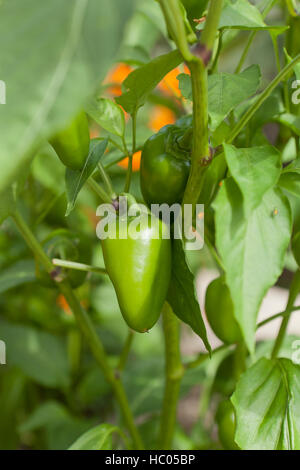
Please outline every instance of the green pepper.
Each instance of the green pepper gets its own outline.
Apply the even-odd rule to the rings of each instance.
[[[223,277],[219,277],[211,282],[206,291],[205,306],[206,315],[209,323],[216,336],[225,343],[230,344],[238,342],[242,340],[241,332],[238,324],[234,316],[234,308],[229,289],[227,286]]]
[[[140,175],[141,190],[145,201],[148,205],[166,203],[171,205],[174,203],[180,203],[182,199],[188,178],[190,169],[191,161],[190,157],[191,149],[191,133],[187,128],[173,125],[167,125],[161,129],[158,133],[150,137],[146,142],[142,151]]]
[[[89,145],[90,141],[88,121],[86,114],[82,111],[75,118],[68,127],[58,133],[49,140],[50,143],[53,147],[62,163],[67,167],[74,170],[81,170],[83,167],[89,152]]]
[[[121,312],[126,322],[131,329],[140,332],[146,332],[157,322],[167,295],[171,271],[171,244],[170,237],[166,238],[169,230],[165,223],[155,217],[156,223],[151,223],[151,216],[148,210],[144,215],[144,223],[140,223],[135,217],[118,216],[116,220],[116,237],[110,237],[101,240],[104,260],[108,274],[114,286]],[[138,236],[133,236],[128,229],[132,221],[137,223]],[[130,205],[134,203],[132,195]]]
[[[55,258],[88,264],[91,258],[91,250],[89,241],[82,235],[77,234],[65,229],[58,229],[51,232],[42,243],[44,251],[51,259]],[[79,270],[68,269],[57,267],[58,268],[53,267],[53,271],[62,278],[65,278],[69,280],[73,288],[79,287],[86,279],[87,272]],[[36,262],[36,276],[42,286],[55,288],[55,282],[39,262]]]
[[[213,391],[226,396],[231,396],[235,389],[236,385],[236,380],[234,372],[235,372],[236,364],[235,350],[223,359],[218,368],[216,373],[213,385]]]
[[[219,439],[225,450],[240,450],[234,439],[235,435],[236,427],[236,420],[234,408],[230,400],[225,400],[220,403],[216,415],[216,419],[218,426],[218,431]]]

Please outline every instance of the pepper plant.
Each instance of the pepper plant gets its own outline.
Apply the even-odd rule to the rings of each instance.
[[[300,7],[295,0],[139,0],[1,0],[0,7],[1,140],[0,145],[0,293],[0,403],[0,449],[165,449],[300,450],[300,394],[299,339],[288,332],[289,321],[297,316],[300,287],[300,152]],[[193,236],[202,238],[196,228],[198,219],[204,220],[204,248],[188,251],[189,236],[176,237],[174,216],[167,221],[153,210],[153,204],[192,207],[193,219],[180,218]],[[258,320],[259,310],[268,291],[276,285],[288,291],[286,309]],[[115,234],[99,237],[98,228],[104,216],[101,207],[114,214]],[[203,268],[212,269],[215,278],[206,289],[203,305],[199,305],[198,286]],[[192,423],[184,414],[183,400],[194,410]],[[256,335],[267,325],[272,333],[268,340]],[[131,222],[138,228],[138,238],[126,233]],[[184,352],[188,342],[196,343],[197,354]],[[128,218],[122,203],[137,211]],[[197,401],[186,398],[192,389]],[[158,125],[153,114],[162,116]]]

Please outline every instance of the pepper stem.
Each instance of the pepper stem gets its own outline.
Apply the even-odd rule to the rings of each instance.
[[[172,449],[172,442],[175,428],[177,407],[181,382],[184,372],[184,368],[181,362],[179,342],[179,322],[168,303],[166,301],[163,308],[163,326],[165,345],[165,351],[166,365],[165,363],[166,377],[165,388],[162,413],[161,417],[160,438],[160,448],[164,450]]]

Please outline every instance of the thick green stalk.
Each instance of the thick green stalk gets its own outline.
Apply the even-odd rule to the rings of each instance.
[[[135,425],[134,421],[125,392],[124,388],[119,378],[115,376],[114,372],[110,365],[104,349],[99,337],[90,318],[86,312],[82,307],[72,289],[67,281],[57,282],[57,287],[64,296],[70,307],[75,317],[79,327],[85,338],[106,379],[111,385],[122,412],[125,424],[137,449],[142,449],[143,445],[139,434]],[[24,239],[35,256],[44,266],[47,271],[51,273],[53,269],[53,265],[51,261],[44,252],[41,246],[20,214],[16,212],[13,217]]]
[[[300,270],[297,270],[292,281],[290,289],[289,296],[285,312],[287,314],[283,318],[279,331],[278,335],[275,342],[272,353],[272,359],[276,358],[278,353],[280,349],[285,336],[288,324],[292,313],[294,309],[293,305],[300,290]]]
[[[212,51],[216,37],[216,33],[218,29],[220,17],[223,5],[223,0],[211,0],[209,10],[206,19],[204,28],[201,37],[201,44],[205,46],[207,51]]]
[[[160,5],[164,15],[168,31],[175,42],[183,57],[187,61],[192,60],[193,56],[189,49],[188,41],[187,40],[184,22],[182,16],[182,12],[180,8],[178,0],[159,0]]]
[[[159,0],[165,19],[168,30],[176,43],[179,50],[187,64],[191,72],[193,100],[193,138],[192,161],[191,169],[183,200],[183,204],[196,204],[198,200],[203,182],[203,176],[206,169],[211,160],[210,155],[208,136],[208,112],[207,71],[206,67],[211,55],[218,27],[223,2],[220,0],[211,0],[209,6],[208,14],[206,20],[204,29],[201,36],[201,43],[197,48],[198,57],[192,54],[189,48],[182,13],[178,0]]]
[[[207,71],[203,63],[200,59],[195,58],[194,60],[188,63],[191,73],[193,100],[193,135],[192,158],[192,162],[191,169],[183,200],[183,204],[196,204],[200,194],[203,182],[203,175],[210,161],[210,155],[208,135],[208,112]]]
[[[163,326],[165,345],[165,352],[166,364],[165,362],[166,378],[161,421],[159,445],[161,449],[168,450],[172,449],[172,442],[175,429],[177,408],[181,381],[184,373],[184,368],[181,362],[179,342],[179,323],[177,318],[174,314],[169,304],[165,303],[163,310]]]

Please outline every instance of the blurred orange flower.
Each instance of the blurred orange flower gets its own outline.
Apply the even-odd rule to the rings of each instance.
[[[65,298],[62,294],[59,294],[56,300],[57,305],[68,315],[71,315],[72,313],[72,312]]]
[[[114,96],[120,96],[122,93],[121,86],[122,82],[126,79],[129,74],[133,69],[128,65],[124,63],[120,63],[116,65],[108,72],[108,73],[104,81],[105,84],[112,84],[108,89],[109,93]]]
[[[99,137],[100,133],[99,129],[95,128],[97,127],[92,127],[90,130],[90,139],[93,139]]]
[[[181,68],[177,67],[170,71],[159,84],[158,87],[161,91],[168,95],[175,95],[178,99],[181,95],[181,93],[179,87],[179,83],[177,77],[180,73],[182,73],[191,74],[188,68],[184,63],[183,71]]]
[[[72,315],[72,312],[65,298],[62,294],[59,294],[56,300],[57,305],[68,315]],[[81,306],[85,308],[89,307],[88,306],[88,302],[84,299],[80,301]]]
[[[140,167],[141,153],[141,151],[138,151],[133,154],[132,167],[133,171],[135,172],[139,171]],[[118,163],[119,166],[125,169],[129,168],[128,167],[129,159],[130,158],[126,157]]]
[[[159,130],[164,126],[168,124],[172,124],[176,121],[176,117],[173,111],[172,111],[168,108],[164,106],[159,105],[154,107],[149,120],[148,125],[151,130],[155,132]]]

